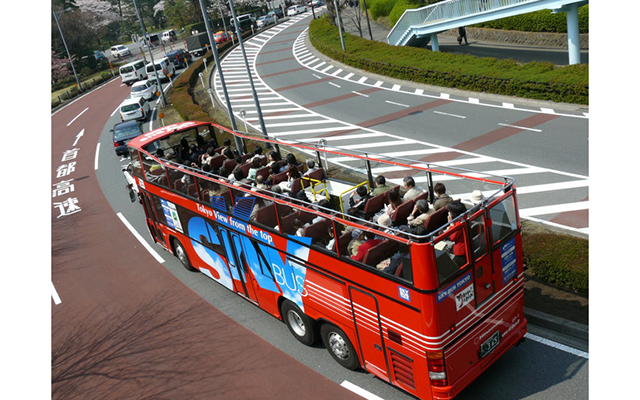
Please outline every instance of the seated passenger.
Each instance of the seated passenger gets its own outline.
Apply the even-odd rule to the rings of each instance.
[[[388,197],[387,204],[385,204],[384,213],[389,216],[393,215],[393,214],[398,207],[403,203],[403,199],[400,196],[399,192],[397,191],[391,191],[388,193]]]
[[[348,244],[347,248],[349,256],[354,257],[357,253],[358,249],[364,242],[364,232],[359,229],[354,229],[351,233],[352,240]]]
[[[247,179],[250,181],[254,181],[256,176],[257,171],[261,168],[261,158],[257,157],[254,157],[251,162],[251,167],[248,172]]]
[[[446,193],[446,189],[445,185],[439,182],[434,185],[435,199],[433,203],[433,209],[436,211],[450,203],[453,199],[448,195]]]
[[[421,188],[416,186],[414,179],[411,177],[405,177],[403,180],[403,185],[406,191],[403,197],[405,201],[413,199],[425,191]]]
[[[414,227],[424,224],[429,217],[434,211],[429,208],[428,200],[422,199],[417,201],[411,214],[407,217],[408,225]]]
[[[379,175],[375,178],[374,183],[375,181],[375,187],[370,195],[375,196],[385,192],[390,189],[390,187],[386,185],[386,179],[383,175]]]
[[[364,210],[366,203],[372,196],[368,192],[366,185],[360,185],[356,190],[356,191],[351,194],[348,201],[351,208],[355,208],[360,218],[364,217]],[[359,198],[355,201],[354,196],[357,194]]]
[[[381,243],[383,241],[374,237],[374,234],[366,230],[363,235],[365,241],[358,247],[356,255],[351,257],[353,260],[362,262],[368,250]]]
[[[306,223],[302,223],[298,218],[294,219],[292,223],[293,227],[295,230],[295,235],[300,237],[303,236],[304,229],[310,224]]]
[[[383,272],[388,273],[394,275],[401,264],[402,264],[404,269],[412,267],[411,266],[410,248],[407,244],[401,243],[398,252],[393,255],[390,259],[389,264],[383,270]]]
[[[467,260],[466,253],[466,244],[464,238],[464,229],[458,229],[450,235],[449,238],[453,243],[452,253],[454,262],[459,266],[465,265]],[[449,202],[447,206],[449,212],[448,219],[450,222],[466,211],[466,206],[458,200]],[[447,230],[453,230],[459,226],[462,222],[458,221],[450,226]]]
[[[378,217],[377,221],[378,225],[388,229],[383,230],[386,233],[393,234],[394,230],[390,229],[392,226],[392,221],[390,216],[385,213],[384,213]],[[384,237],[380,237],[378,238],[384,239]]]

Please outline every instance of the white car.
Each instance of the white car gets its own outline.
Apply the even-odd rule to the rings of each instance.
[[[131,51],[126,46],[122,45],[115,45],[110,48],[111,55],[116,58],[120,58],[132,55]]]
[[[305,7],[301,5],[296,5],[289,7],[287,10],[287,16],[294,16],[298,14],[303,13],[306,11],[306,7]]]
[[[142,97],[146,100],[150,100],[154,98],[155,95],[158,90],[156,81],[154,78],[153,80],[149,79],[150,80],[145,80],[139,81],[133,84],[131,88],[131,98],[138,97]]]
[[[146,120],[150,113],[150,104],[142,97],[136,97],[132,98],[128,98],[123,101],[118,108],[122,121],[135,120]]]
[[[262,28],[269,25],[274,24],[275,24],[275,15],[263,15],[258,18],[256,22],[258,28]]]

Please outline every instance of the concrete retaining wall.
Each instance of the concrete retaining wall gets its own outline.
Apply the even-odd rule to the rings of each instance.
[[[486,28],[470,28],[466,28],[468,40],[476,40],[481,41],[533,46],[566,49],[568,48],[567,39],[567,34],[557,33],[551,33],[510,31]],[[580,48],[586,50],[589,48],[589,41],[588,34],[580,34]],[[443,33],[443,35],[452,36],[458,36],[457,28]]]

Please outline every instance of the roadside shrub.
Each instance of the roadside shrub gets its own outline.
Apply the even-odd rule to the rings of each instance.
[[[554,13],[550,10],[543,10],[539,11],[500,19],[474,25],[474,27],[479,27],[496,29],[535,32],[567,33],[567,29],[566,12]],[[578,9],[578,24],[580,33],[589,33],[589,6],[585,5]]]
[[[397,0],[371,0],[367,2],[371,16],[371,18],[375,20],[381,17],[389,16],[391,11],[394,7]]]
[[[416,9],[425,5],[421,4],[418,0],[398,0],[393,7],[389,14],[389,25],[394,26],[403,14],[407,9]]]
[[[532,274],[542,280],[574,291],[581,294],[588,295],[588,265],[589,261],[588,240],[566,235],[551,233],[532,233],[523,235],[523,243],[524,263]]]

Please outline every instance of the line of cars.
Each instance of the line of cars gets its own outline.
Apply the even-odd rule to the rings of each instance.
[[[158,80],[170,80],[177,68],[184,68],[191,62],[192,58],[191,54],[183,49],[179,49],[166,54],[166,56],[148,63],[143,60],[137,60],[121,66],[119,70],[123,83],[131,86],[130,97],[124,100],[118,107],[121,122],[114,125],[111,131],[116,155],[123,155],[127,153],[127,146],[128,141],[142,134],[143,130],[141,121],[147,120],[151,114],[151,106],[150,101],[154,99],[162,88],[158,85]],[[158,79],[155,78],[158,73]]]

